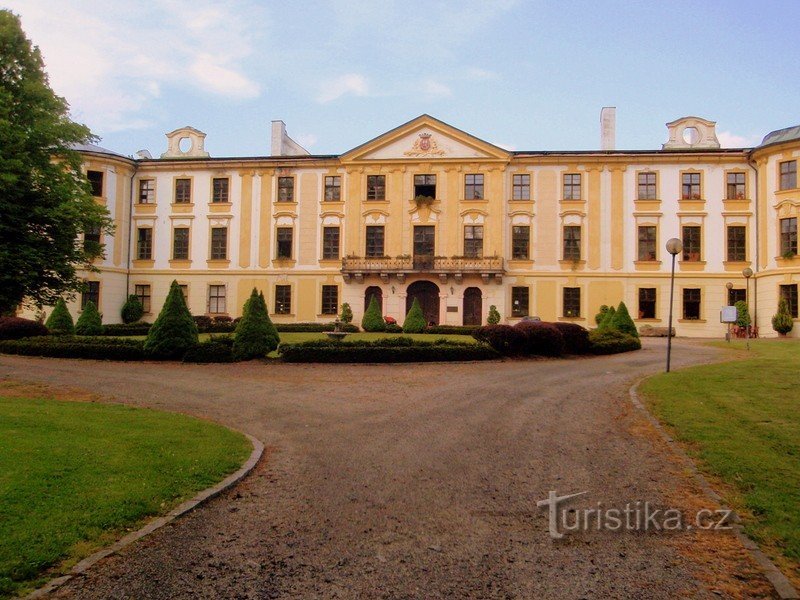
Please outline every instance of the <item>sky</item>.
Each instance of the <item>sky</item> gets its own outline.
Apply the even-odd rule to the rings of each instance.
[[[800,18],[800,2],[794,0],[665,2],[477,0],[327,0],[275,1],[253,0],[0,0],[0,6],[20,14],[26,35],[41,49],[53,89],[69,101],[73,118],[90,126],[104,147],[129,155],[146,148],[155,156],[166,150],[165,133],[188,124],[207,133],[206,149],[213,156],[269,155],[270,120],[283,119],[290,136],[314,154],[340,154],[424,113],[509,150],[589,150],[599,148],[599,116],[602,106],[617,107],[617,149],[658,149],[668,138],[665,123],[688,114],[714,120],[722,147],[755,146],[769,131],[800,124],[800,46],[796,28]]]

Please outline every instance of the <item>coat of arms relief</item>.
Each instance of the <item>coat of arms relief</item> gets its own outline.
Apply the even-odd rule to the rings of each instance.
[[[446,154],[445,150],[440,149],[435,139],[434,140],[431,133],[424,132],[419,134],[418,138],[414,143],[411,149],[403,153],[404,156],[413,157],[440,157]]]

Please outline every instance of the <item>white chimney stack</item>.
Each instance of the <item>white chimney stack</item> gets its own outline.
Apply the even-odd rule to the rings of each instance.
[[[601,135],[601,150],[606,151],[611,150],[615,150],[615,135],[616,113],[616,107],[604,107],[601,111],[600,119]]]
[[[271,130],[271,156],[292,156],[309,155],[309,152],[288,136],[285,123],[281,120],[273,120]]]

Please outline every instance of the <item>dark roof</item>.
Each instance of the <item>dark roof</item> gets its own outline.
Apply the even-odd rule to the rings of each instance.
[[[109,155],[127,159],[131,160],[131,157],[112,151],[94,144],[72,144],[71,147],[74,150],[81,152],[86,152]]]
[[[778,143],[796,140],[800,140],[800,125],[789,127],[771,132],[764,137],[759,147]]]

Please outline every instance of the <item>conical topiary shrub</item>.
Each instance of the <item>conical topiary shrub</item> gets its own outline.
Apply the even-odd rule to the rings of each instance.
[[[144,345],[144,351],[156,358],[180,358],[186,351],[190,347],[198,343],[198,332],[197,327],[187,307],[181,290],[177,282],[173,281],[168,295],[158,317],[150,329]]]
[[[386,330],[386,323],[382,315],[380,305],[374,294],[371,298],[367,311],[364,314],[361,325],[363,330],[367,332],[381,332]]]
[[[793,328],[793,320],[789,311],[788,302],[783,298],[779,300],[778,311],[772,318],[772,326],[775,331],[781,335],[787,335]]]
[[[620,303],[616,310],[611,324],[611,328],[633,336],[638,338],[639,336],[638,331],[634,323],[624,302],[620,302]]]
[[[266,306],[255,287],[243,308],[243,316],[236,326],[233,348],[233,356],[235,360],[250,360],[256,358],[262,358],[277,348],[279,342],[276,330],[267,313]]]
[[[734,304],[737,311],[737,318],[736,325],[740,327],[748,327],[751,323],[749,308],[747,302],[743,301],[738,301]]]
[[[487,321],[488,325],[495,325],[500,323],[501,316],[497,309],[495,305],[490,305]]]
[[[134,323],[142,319],[144,313],[144,309],[139,299],[136,295],[129,295],[121,310],[121,315],[123,322],[127,324]]]
[[[75,332],[74,322],[64,300],[60,298],[56,303],[53,310],[45,324],[50,333],[61,335],[73,335]]]
[[[603,330],[613,329],[613,324],[614,318],[616,311],[614,307],[611,305],[605,313],[605,315],[599,323],[598,325],[598,329]]]
[[[403,326],[403,333],[420,333],[424,332],[426,325],[426,321],[420,305],[418,299],[414,298],[412,305],[406,316]]]
[[[87,301],[77,322],[75,328],[76,335],[93,336],[97,336],[102,335],[103,331],[102,318],[95,305],[92,301]]]

